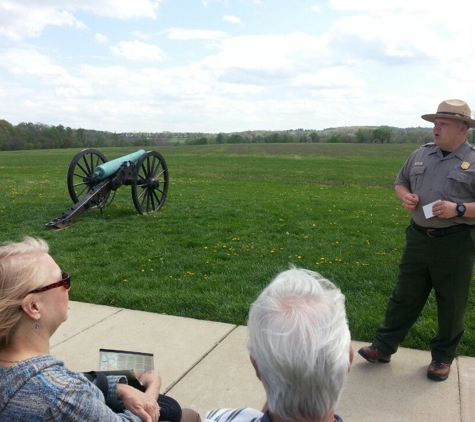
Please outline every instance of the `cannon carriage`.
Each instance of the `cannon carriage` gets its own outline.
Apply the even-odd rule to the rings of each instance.
[[[116,191],[119,187],[125,185],[131,186],[132,199],[136,209],[141,214],[149,214],[159,211],[164,205],[168,191],[169,178],[167,165],[162,155],[155,151],[148,151],[140,150],[134,153],[109,161],[101,152],[94,149],[84,149],[75,155],[69,166],[67,177],[68,190],[74,205],[59,217],[52,220],[45,226],[59,229],[67,227],[84,212],[90,209],[102,209],[108,204],[111,193]]]

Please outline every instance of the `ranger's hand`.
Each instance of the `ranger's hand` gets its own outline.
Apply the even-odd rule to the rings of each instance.
[[[433,205],[432,209],[433,215],[438,217],[439,218],[444,218],[446,219],[455,217],[458,215],[457,210],[457,204],[449,201],[438,201]]]
[[[402,197],[402,201],[403,205],[406,209],[411,211],[414,210],[419,202],[419,198],[417,194],[409,193],[407,193]]]

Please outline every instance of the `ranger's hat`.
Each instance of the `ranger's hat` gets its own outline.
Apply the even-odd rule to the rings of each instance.
[[[471,117],[471,110],[467,103],[461,100],[457,99],[449,99],[451,100],[446,100],[439,104],[436,114],[427,114],[420,116],[425,120],[430,122],[434,122],[436,118],[448,118],[463,121],[471,128],[475,127],[475,121]]]

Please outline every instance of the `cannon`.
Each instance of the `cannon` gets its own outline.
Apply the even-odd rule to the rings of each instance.
[[[75,155],[69,167],[67,177],[68,190],[74,205],[59,217],[52,220],[45,226],[58,229],[66,228],[83,213],[90,209],[102,209],[107,205],[111,192],[116,190],[123,185],[131,185],[132,197],[135,207],[140,214],[149,214],[159,211],[164,205],[168,191],[169,178],[167,165],[162,155],[155,151],[148,151],[140,150],[136,152],[110,161],[100,152],[94,149],[84,149]]]

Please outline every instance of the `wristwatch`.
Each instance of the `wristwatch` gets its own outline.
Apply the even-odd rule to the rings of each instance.
[[[456,212],[457,210],[458,216],[458,217],[462,217],[465,214],[466,210],[466,206],[462,203],[457,203]]]

